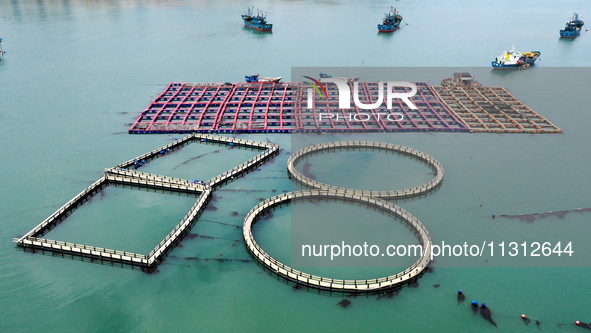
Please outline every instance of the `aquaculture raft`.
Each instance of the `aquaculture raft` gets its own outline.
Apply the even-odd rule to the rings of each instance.
[[[412,214],[398,206],[378,198],[363,196],[351,193],[323,190],[304,190],[281,194],[263,201],[253,208],[246,216],[243,228],[243,234],[246,248],[259,263],[272,273],[284,279],[305,287],[334,292],[357,293],[366,293],[398,289],[404,285],[414,283],[426,271],[431,260],[431,237],[424,225]],[[353,203],[357,205],[364,206],[384,214],[395,216],[402,220],[421,243],[423,251],[417,261],[408,268],[401,272],[380,278],[361,280],[348,280],[336,279],[309,274],[290,267],[284,264],[267,254],[257,243],[252,232],[252,228],[263,215],[272,208],[300,200],[308,200],[306,199],[319,200],[328,199]]]
[[[456,86],[452,87],[433,87],[438,95],[455,114],[470,128],[470,132],[513,133],[562,133],[561,129],[545,118],[521,102],[504,88],[500,87],[467,87]]]
[[[353,102],[351,109],[339,109],[338,92],[337,86],[331,83],[326,84],[327,96],[321,95],[314,89],[302,83],[279,82],[235,83],[183,83],[173,82],[142,112],[129,130],[129,134],[168,133],[277,133],[364,132],[414,132],[418,131],[516,133],[562,133],[561,129],[525,105],[502,87],[461,86],[435,87],[423,82],[415,82],[417,93],[411,99],[418,109],[410,109],[402,100],[394,99],[392,109],[387,109],[384,102],[379,108],[368,110],[360,109]],[[378,82],[359,82],[359,101],[364,104],[374,103],[378,98]],[[353,82],[348,82],[349,88],[353,92]],[[402,92],[410,88],[397,87]],[[313,101],[311,108],[308,101]]]
[[[431,156],[418,150],[408,147],[383,142],[365,141],[340,141],[336,142],[330,142],[309,146],[298,151],[291,155],[288,161],[288,173],[291,178],[309,188],[337,192],[346,194],[371,197],[385,199],[398,199],[419,196],[427,193],[438,187],[441,183],[444,176],[444,172],[441,163]],[[307,177],[296,169],[296,164],[301,160],[312,155],[329,151],[335,151],[339,149],[371,149],[394,152],[413,157],[427,164],[433,170],[435,175],[434,179],[423,185],[412,188],[400,190],[380,191],[362,190],[350,189],[322,183]]]
[[[294,282],[296,286],[300,286],[333,292],[358,293],[369,293],[398,289],[404,285],[414,283],[428,269],[431,258],[431,238],[425,226],[414,216],[409,212],[395,205],[379,198],[405,198],[425,194],[438,186],[443,179],[444,173],[442,165],[434,158],[422,152],[412,148],[382,142],[364,141],[340,141],[323,143],[307,147],[295,152],[288,161],[288,175],[304,186],[314,189],[286,193],[270,198],[258,204],[246,216],[243,231],[246,248],[258,262],[270,272],[288,281]],[[308,200],[321,200],[340,201],[362,206],[401,219],[421,243],[421,256],[415,263],[405,270],[396,274],[374,279],[356,280],[344,280],[312,275],[292,268],[280,262],[268,254],[258,245],[252,232],[253,227],[261,217],[276,207],[289,204],[295,201],[305,201]],[[298,161],[305,157],[318,153],[334,151],[339,149],[373,149],[390,151],[411,156],[431,166],[435,172],[435,178],[427,184],[410,189],[386,191],[367,191],[344,188],[321,183],[313,180],[298,172],[295,167]]]
[[[411,101],[419,108],[415,110],[409,108],[400,100],[394,100],[392,109],[388,110],[385,105],[375,110],[363,110],[356,107],[344,110],[339,109],[337,87],[333,84],[326,84],[329,97],[320,96],[312,89],[313,108],[307,108],[309,88],[301,83],[170,83],[164,91],[143,111],[129,130],[129,134],[152,133],[187,133],[191,132],[212,133],[234,133],[238,132],[259,133],[323,132],[443,131],[469,131],[466,127],[452,112],[447,109],[428,84],[416,83],[418,91]],[[360,102],[367,104],[377,100],[378,92],[378,83],[359,83]],[[404,115],[403,121],[389,121],[387,114],[395,115],[400,113]],[[332,118],[327,118],[328,113],[336,115]],[[352,92],[353,84],[349,83]]]
[[[35,250],[46,251],[79,257],[84,257],[103,262],[109,262],[138,267],[148,272],[152,271],[163,261],[166,256],[183,238],[190,230],[207,205],[211,198],[213,191],[236,178],[240,177],[253,170],[278,154],[279,147],[277,144],[204,134],[193,134],[113,167],[106,170],[101,178],[81,192],[50,216],[22,237],[13,240],[20,247]],[[49,239],[42,237],[62,222],[78,208],[107,187],[115,184],[130,187],[139,187],[178,192],[189,193],[198,197],[196,202],[185,216],[167,236],[148,254],[141,254]],[[170,152],[195,142],[204,142],[257,149],[262,151],[258,155],[207,181],[198,182],[161,175],[151,174],[137,171],[136,167],[166,155]]]
[[[406,103],[399,99],[393,99],[392,104],[392,109],[387,109],[385,101],[378,109],[363,110],[351,103],[352,109],[339,109],[338,90],[335,84],[326,84],[328,98],[321,96],[308,86],[299,88],[295,104],[295,127],[297,132],[395,132],[418,131],[432,131],[467,132],[468,128],[446,107],[433,90],[429,84],[422,82],[415,82],[417,93],[410,99],[418,109],[410,109]],[[359,88],[359,101],[364,104],[371,104],[377,101],[379,97],[379,84],[375,82],[358,82]],[[396,87],[396,92],[409,92],[411,88],[405,87]],[[353,83],[349,81],[349,91],[354,92]],[[314,101],[312,108],[308,107],[308,98]],[[333,117],[325,117],[331,113]],[[398,115],[403,115],[400,120]],[[307,97],[311,92],[312,96]]]
[[[141,114],[130,129],[128,133],[140,133],[229,132],[291,132],[292,120],[292,109],[297,89],[292,89],[292,83],[170,83],[164,91]]]

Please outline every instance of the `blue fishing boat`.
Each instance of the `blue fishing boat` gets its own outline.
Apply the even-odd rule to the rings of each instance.
[[[378,24],[378,31],[381,32],[392,32],[398,29],[402,20],[403,19],[401,15],[399,15],[395,8],[391,7],[391,11],[385,15],[385,17],[382,24]]]
[[[259,31],[271,31],[273,26],[272,24],[268,24],[266,20],[266,15],[262,14],[262,10],[254,16],[254,7],[248,8],[247,13],[242,15],[242,18],[246,27]]]
[[[560,37],[563,38],[576,38],[580,34],[582,27],[584,24],[584,22],[578,18],[578,13],[574,13],[573,16],[569,22],[567,22],[565,28],[562,30],[560,30]]]
[[[259,77],[259,74],[255,74],[251,75],[245,75],[245,81],[249,83],[253,83],[258,82],[267,83],[271,82],[275,83],[279,82],[282,78],[283,77]]]
[[[523,69],[527,68],[534,64],[541,54],[541,51],[534,51],[523,53],[515,51],[514,47],[510,50],[505,52],[500,56],[491,62],[493,68],[498,69],[518,68]]]

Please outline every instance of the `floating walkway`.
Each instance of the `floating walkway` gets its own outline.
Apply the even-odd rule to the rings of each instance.
[[[337,142],[328,142],[310,146],[300,150],[291,155],[288,161],[288,173],[291,178],[309,188],[331,191],[338,193],[388,199],[408,198],[428,193],[439,186],[443,179],[444,175],[444,171],[441,163],[431,156],[425,153],[415,149],[403,146],[381,142],[365,141],[339,141]],[[408,189],[384,191],[374,191],[350,189],[326,184],[313,180],[296,170],[295,165],[302,159],[308,156],[317,154],[328,151],[340,150],[341,149],[374,149],[395,152],[413,157],[429,165],[435,172],[435,178],[429,182],[423,185]]]
[[[307,287],[323,290],[350,293],[367,293],[395,289],[415,281],[423,274],[429,265],[431,254],[431,238],[427,230],[419,220],[407,211],[391,203],[380,199],[352,194],[321,190],[307,190],[282,194],[263,201],[253,208],[246,216],[243,231],[245,245],[256,260],[271,272],[285,279]],[[263,214],[274,207],[290,203],[295,200],[309,200],[312,199],[335,199],[347,202],[354,202],[372,208],[385,214],[390,214],[402,219],[419,239],[423,249],[422,256],[411,266],[405,270],[396,274],[380,278],[364,280],[342,280],[312,275],[292,268],[278,261],[266,253],[256,242],[252,233],[252,228]]]
[[[435,87],[423,82],[415,82],[417,93],[411,99],[418,109],[411,109],[403,102],[397,99],[393,101],[392,109],[388,109],[383,105],[377,109],[367,110],[358,108],[355,104],[349,109],[338,109],[338,89],[334,83],[326,83],[327,96],[321,95],[304,83],[185,83],[173,82],[142,112],[129,130],[129,134],[160,133],[230,133],[365,132],[413,132],[420,131],[514,133],[562,133],[559,128],[518,100],[505,89],[500,87],[463,86]],[[359,82],[359,102],[369,104],[378,100],[379,94],[378,82]],[[409,91],[409,87],[396,87],[400,92]],[[349,82],[349,89],[353,92],[353,83]]]
[[[101,178],[76,196],[37,226],[20,238],[14,239],[18,246],[38,250],[91,258],[98,260],[137,266],[149,272],[155,269],[162,261],[170,250],[175,247],[189,231],[196,220],[200,216],[210,200],[215,189],[253,170],[278,154],[279,146],[275,144],[203,134],[193,134],[133,159],[106,170]],[[164,239],[148,254],[140,254],[48,239],[41,237],[63,221],[78,208],[109,185],[135,186],[154,189],[188,193],[198,196],[197,200],[186,215]],[[163,158],[172,150],[180,149],[184,146],[196,142],[203,143],[207,142],[263,150],[260,154],[237,166],[207,181],[198,183],[193,181],[165,176],[146,173],[137,171],[138,167],[156,158]]]
[[[181,185],[194,187],[202,189],[209,187],[215,189],[236,178],[255,169],[259,165],[278,154],[279,146],[275,144],[222,136],[196,133],[175,141],[167,145],[144,154],[106,170],[110,174],[116,174],[124,176],[145,179],[158,179],[165,178],[171,181],[173,180]],[[173,151],[180,149],[185,146],[193,143],[212,143],[245,148],[263,150],[259,154],[243,163],[209,180],[199,182],[145,173],[138,171],[138,161],[142,164],[147,163],[154,159],[160,158]]]
[[[431,256],[431,239],[427,230],[419,220],[407,211],[376,196],[392,198],[413,196],[428,192],[438,186],[443,178],[443,169],[439,162],[429,155],[407,147],[378,142],[356,141],[346,141],[317,145],[298,151],[290,160],[289,167],[291,176],[295,176],[304,184],[322,188],[281,194],[261,202],[247,214],[243,227],[245,245],[250,254],[269,271],[287,280],[316,289],[352,293],[368,293],[398,288],[416,281],[427,269]],[[190,230],[209,202],[215,189],[249,172],[278,154],[279,146],[275,144],[203,134],[193,134],[106,170],[101,178],[76,196],[37,226],[20,238],[14,239],[18,246],[30,249],[90,258],[96,260],[140,267],[147,272],[153,271]],[[358,204],[400,219],[406,223],[419,240],[422,247],[421,257],[409,268],[396,274],[374,279],[358,280],[342,280],[311,275],[291,268],[269,256],[256,242],[252,233],[252,227],[268,210],[281,205],[288,204],[295,200],[307,200],[329,199]],[[150,253],[143,254],[48,239],[43,236],[63,221],[78,208],[107,187],[114,184],[188,193],[199,197],[186,215]],[[326,150],[342,149],[350,147],[389,150],[412,156],[429,164],[436,172],[435,180],[414,189],[399,191],[360,191],[338,188],[323,184],[311,184],[294,170],[297,160],[309,154]],[[144,164],[158,158],[163,158],[170,152],[194,142],[240,146],[263,150],[257,156],[205,182],[199,182],[136,171]]]
[[[423,274],[428,267],[431,257],[431,238],[425,226],[415,217],[405,210],[380,198],[404,198],[416,196],[427,193],[440,185],[443,179],[444,173],[442,165],[433,157],[415,149],[398,145],[380,142],[366,141],[341,141],[313,145],[297,151],[288,159],[288,172],[291,178],[308,187],[314,189],[286,193],[268,199],[255,206],[246,216],[243,229],[243,234],[245,245],[254,258],[270,272],[288,281],[307,287],[326,291],[350,293],[370,293],[400,288],[404,285],[413,283]],[[380,278],[363,280],[348,280],[336,279],[312,275],[292,268],[278,261],[265,252],[257,243],[252,233],[252,228],[263,215],[275,207],[288,204],[295,200],[305,201],[313,199],[329,199],[358,204],[398,218],[405,222],[420,241],[422,248],[421,257],[411,266],[405,270],[396,274]],[[435,178],[426,184],[411,189],[386,191],[368,191],[342,188],[314,181],[297,171],[295,167],[298,161],[309,155],[333,151],[341,149],[373,149],[391,151],[411,156],[429,165],[435,172]]]

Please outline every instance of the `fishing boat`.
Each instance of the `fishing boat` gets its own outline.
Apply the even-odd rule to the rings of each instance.
[[[3,40],[4,39],[0,38],[0,57],[2,57],[4,53],[2,48],[1,44]]]
[[[276,83],[280,81],[283,78],[281,77],[259,77],[259,74],[256,74],[252,75],[245,75],[245,81],[249,83],[260,82],[266,83],[268,82],[272,82]]]
[[[398,29],[402,20],[403,19],[401,15],[399,15],[395,8],[391,7],[391,11],[385,15],[385,17],[382,24],[378,24],[378,31],[381,32],[392,32]]]
[[[498,69],[518,68],[522,69],[527,68],[534,64],[539,57],[541,53],[538,51],[534,51],[523,53],[515,51],[514,47],[510,50],[505,52],[500,56],[495,59],[492,63],[493,68]]]
[[[567,22],[564,29],[560,31],[560,37],[563,38],[575,38],[580,35],[581,30],[584,23],[583,21],[579,19],[578,13],[574,13],[569,22]]]
[[[242,18],[246,27],[259,31],[271,31],[274,24],[268,24],[266,20],[266,15],[262,14],[262,10],[254,16],[254,7],[248,8],[246,14],[242,14]]]

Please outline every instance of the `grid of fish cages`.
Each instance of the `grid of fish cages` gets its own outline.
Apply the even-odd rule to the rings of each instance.
[[[130,129],[128,133],[188,133],[192,132],[209,133],[262,132],[289,132],[291,128],[292,116],[292,105],[294,101],[293,90],[290,83],[177,83],[173,82],[143,111]]]
[[[471,132],[514,133],[562,133],[561,129],[517,99],[503,87],[456,87],[433,87],[434,90],[445,103],[449,109],[455,113],[468,127]]]
[[[383,91],[379,92],[379,84],[358,82],[358,103],[352,103],[352,108],[339,108],[337,85],[328,83],[325,95],[320,94],[314,89],[299,83],[183,83],[173,82],[142,112],[129,130],[130,134],[151,133],[241,133],[340,132],[445,131],[468,131],[467,127],[445,105],[429,85],[421,82],[416,83],[417,93],[410,99],[418,109],[412,109],[401,99],[393,99],[391,109],[382,104],[372,110],[361,108],[356,104],[373,104],[379,101],[384,102]],[[397,93],[410,92],[408,87],[395,87]],[[350,91],[354,91],[354,82],[349,82]]]

